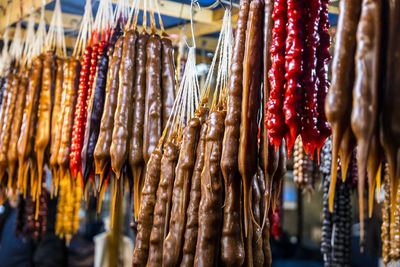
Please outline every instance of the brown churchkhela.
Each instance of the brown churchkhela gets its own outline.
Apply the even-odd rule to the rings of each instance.
[[[200,118],[201,126],[200,134],[199,139],[197,146],[196,153],[196,159],[193,172],[191,184],[189,201],[186,214],[187,215],[185,231],[184,235],[184,239],[182,260],[180,266],[185,267],[183,266],[189,267],[193,266],[194,262],[196,247],[198,232],[198,214],[201,195],[201,174],[203,169],[204,163],[205,145],[207,130],[207,125],[205,121],[208,110],[204,111],[204,116]]]
[[[55,104],[54,108],[53,115],[56,110],[56,105],[59,105],[59,109],[58,114],[56,118],[52,117],[56,120],[54,126],[54,136],[52,136],[50,154],[50,165],[52,169],[54,175],[57,180],[57,175],[55,175],[57,168],[57,159],[61,140],[63,119],[64,113],[65,104],[65,99],[67,91],[69,80],[69,70],[70,60],[64,60],[62,69],[63,73],[57,72],[57,77],[56,90],[60,90],[59,100],[57,97],[57,91],[55,97]],[[62,86],[57,89],[57,85]],[[59,77],[63,77],[59,80],[58,79]],[[57,84],[60,82],[61,84]]]
[[[240,214],[240,192],[241,184],[240,179],[240,174],[238,170],[238,154],[240,130],[241,109],[242,95],[243,63],[245,44],[244,45],[249,9],[250,0],[241,0],[238,17],[236,33],[233,47],[232,62],[230,68],[230,74],[229,83],[227,89],[227,108],[225,122],[225,128],[221,160],[221,168],[224,179],[226,191],[221,242],[221,257],[222,263],[228,266],[241,266],[244,261],[244,245],[241,231]]]
[[[384,157],[383,149],[379,141],[379,129],[376,125],[375,132],[372,137],[370,147],[367,163],[368,179],[368,203],[369,217],[372,218],[373,205],[375,190],[375,184],[377,189],[377,195],[380,195],[381,177],[381,168]]]
[[[146,32],[142,32],[139,36],[136,45],[135,65],[136,69],[136,73],[133,90],[133,107],[134,111],[133,115],[129,154],[129,164],[133,173],[134,185],[134,207],[135,219],[139,211],[139,207],[141,191],[141,181],[142,171],[144,167],[143,148],[144,115],[145,111],[146,74],[146,47],[149,36]]]
[[[104,181],[106,173],[110,165],[111,156],[110,155],[110,150],[112,139],[114,124],[114,116],[117,106],[119,87],[119,71],[121,62],[124,38],[122,35],[116,42],[108,74],[106,89],[106,93],[104,109],[102,116],[99,136],[94,153],[95,169],[96,174],[100,174],[100,188]]]
[[[36,57],[33,61],[31,71],[30,71],[28,87],[25,101],[25,105],[24,110],[21,127],[20,135],[18,141],[18,161],[19,163],[18,178],[25,186],[27,181],[22,181],[24,174],[26,174],[29,167],[28,161],[27,161],[32,151],[32,146],[33,140],[30,140],[30,131],[32,132],[36,127],[36,110],[37,105],[34,104],[38,102],[42,68],[42,57]]]
[[[45,162],[45,154],[50,141],[50,134],[52,105],[55,82],[55,63],[56,65],[55,58],[53,51],[49,51],[44,54],[43,64],[42,79],[40,95],[38,107],[38,118],[35,142],[34,147],[35,147],[38,172],[38,183],[37,188],[39,189],[37,193],[37,198],[41,194],[43,170]]]
[[[351,123],[352,129],[357,140],[357,154],[358,176],[359,204],[360,210],[364,210],[364,193],[367,162],[370,149],[371,140],[376,128],[378,104],[378,93],[380,40],[381,38],[380,30],[381,0],[363,0],[361,13],[357,31],[357,46],[355,58],[355,82],[353,92],[353,105],[351,117]],[[360,239],[363,240],[364,236],[363,227],[364,217],[364,213],[360,211]],[[370,176],[375,175],[371,173]]]
[[[65,98],[63,104],[63,113],[62,117],[63,121],[62,126],[62,132],[57,160],[60,170],[60,174],[62,178],[67,170],[68,172],[69,164],[69,158],[71,145],[72,127],[73,129],[74,112],[79,84],[80,67],[81,69],[80,63],[77,59],[71,58],[69,65],[67,86],[65,94]]]
[[[223,179],[220,167],[220,163],[222,151],[222,141],[224,133],[224,123],[226,112],[218,109],[218,105],[215,110],[210,113],[207,120],[207,131],[205,144],[204,165],[201,175],[201,196],[198,215],[199,216],[198,223],[199,223],[194,266],[198,267],[203,266],[217,266],[220,242],[220,226],[222,222],[223,190]]]
[[[265,120],[267,109],[266,109],[269,96],[270,86],[268,77],[268,73],[271,67],[271,62],[270,49],[272,41],[272,29],[274,25],[272,14],[274,6],[274,0],[268,0],[265,2],[264,13],[264,44],[263,51],[264,55],[263,86],[263,99],[261,107],[265,110],[262,110],[261,130],[259,160],[260,158],[260,167],[264,173],[265,185],[264,184],[265,190],[261,190],[264,198],[265,198],[265,203],[263,213],[262,227],[265,228],[265,224],[268,219],[268,212],[270,205],[272,181],[275,172],[278,166],[279,156],[278,151],[275,150],[268,137],[268,131],[265,130],[266,126],[264,122]]]
[[[18,93],[20,78],[17,74],[10,74],[9,78],[10,82],[10,86],[8,87],[6,92],[8,96],[7,97],[7,101],[3,103],[4,108],[3,111],[4,120],[1,126],[2,128],[0,138],[0,179],[2,179],[5,173],[7,166],[7,153],[9,146],[11,125],[13,121],[14,110],[15,108],[16,100]],[[9,182],[14,178],[9,176]]]
[[[333,201],[337,175],[337,165],[338,152],[341,156],[342,168],[342,177],[346,177],[347,167],[350,160],[353,149],[353,135],[350,126],[350,116],[352,105],[352,94],[354,75],[354,57],[356,46],[356,34],[361,6],[361,0],[345,0],[340,2],[339,7],[341,12],[339,14],[338,30],[336,36],[336,42],[334,56],[332,66],[332,75],[331,86],[326,98],[325,109],[327,118],[331,125],[332,133],[332,153],[331,176],[331,181],[329,193],[329,208],[333,212]]]
[[[143,157],[145,162],[147,163],[151,154],[157,146],[161,136],[162,126],[162,120],[161,79],[161,43],[159,35],[152,34],[148,40],[146,50],[147,59],[146,64],[146,89],[144,121],[143,146]]]
[[[394,1],[389,1],[387,19],[388,17],[388,23],[387,38],[384,38],[385,50],[387,52],[386,65],[386,69],[384,73],[385,83],[384,89],[382,110],[380,116],[380,140],[385,152],[388,161],[392,193],[392,206],[394,206],[398,184],[398,180],[400,176],[400,156],[399,158],[400,145],[400,69],[397,65],[400,59],[400,36],[398,32],[400,25],[400,21],[398,17],[400,10],[400,0],[392,0]]]
[[[164,37],[161,40],[162,47],[161,54],[162,65],[161,68],[162,73],[161,74],[162,79],[161,83],[162,87],[162,129],[165,128],[172,110],[174,104],[175,96],[175,70],[173,58],[173,50],[172,41],[169,39]]]
[[[64,59],[60,58],[56,58],[56,72],[55,81],[54,98],[52,111],[51,124],[50,149],[50,155],[51,157],[56,149],[56,137],[61,134],[59,126],[58,121],[61,114],[61,107],[63,91],[63,80],[65,64],[64,63]]]
[[[117,107],[114,116],[114,126],[111,145],[110,149],[111,163],[112,168],[118,178],[120,178],[122,168],[128,158],[130,123],[132,110],[131,106],[132,100],[132,95],[133,83],[135,75],[135,62],[134,58],[138,33],[133,30],[129,30],[125,35],[123,47],[122,58],[119,73],[119,86]]]
[[[252,241],[253,255],[253,263],[254,267],[262,267],[264,264],[263,240],[262,233],[262,228],[253,223],[253,237]],[[260,177],[264,176],[262,171],[259,167],[253,180],[252,193],[252,206],[254,218],[258,225],[262,224],[261,223],[261,211],[260,207],[262,195],[261,194],[261,189],[259,183]],[[269,241],[268,239],[264,241]]]
[[[161,165],[160,180],[157,191],[157,200],[154,209],[153,227],[151,231],[150,240],[149,254],[146,266],[161,266],[163,257],[163,242],[165,238],[167,230],[171,199],[172,195],[173,183],[175,176],[175,169],[178,156],[178,147],[174,144],[172,140],[168,140],[164,146],[164,153],[161,160]]]
[[[250,206],[250,191],[253,177],[257,170],[258,160],[258,145],[256,137],[258,133],[258,124],[257,115],[260,104],[261,72],[260,74],[262,46],[264,1],[260,0],[253,0],[250,4],[249,16],[248,18],[245,45],[245,51],[243,63],[243,88],[242,107],[240,133],[239,151],[238,158],[239,170],[242,177],[244,192],[244,215],[245,235],[247,234],[248,216],[252,214]]]
[[[27,75],[23,74],[20,80],[17,98],[16,100],[16,104],[14,112],[10,138],[9,147],[7,153],[8,169],[9,177],[14,177],[15,170],[17,166],[18,155],[17,152],[17,144],[20,132],[22,120],[23,112],[23,106],[25,102],[26,91],[28,84],[28,79]]]
[[[136,239],[136,245],[133,256],[133,267],[146,266],[147,261],[149,249],[149,242],[152,228],[153,220],[153,214],[154,208],[156,201],[156,193],[160,178],[160,174],[161,162],[162,154],[157,148],[152,154],[148,162],[145,180],[141,197],[141,203],[139,212],[138,217],[137,234]]]
[[[186,223],[186,213],[189,199],[190,183],[195,162],[197,142],[200,130],[200,119],[195,117],[190,119],[182,134],[183,139],[182,142],[178,162],[176,167],[175,178],[172,194],[172,202],[168,234],[164,242],[163,249],[163,266],[176,266],[179,262],[182,256],[182,251],[184,231]]]

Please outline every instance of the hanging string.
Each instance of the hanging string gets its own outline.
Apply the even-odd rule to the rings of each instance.
[[[18,20],[15,31],[12,43],[11,44],[9,51],[10,58],[15,61],[15,66],[18,66],[20,60],[22,55],[23,48],[22,35],[21,24],[21,20]]]
[[[163,23],[159,9],[158,0],[154,0],[158,16],[161,32],[162,37],[163,36],[167,36],[167,32],[166,34]]]
[[[143,32],[147,31],[147,0],[144,0],[144,4],[143,17]]]
[[[112,5],[109,0],[100,0],[99,8],[98,9],[94,24],[94,31],[95,37],[94,35],[95,40],[93,41],[97,42],[100,40],[108,41],[111,25],[113,25],[113,14]]]
[[[201,94],[202,103],[207,102],[210,92],[212,83],[214,76],[215,66],[218,58],[218,69],[215,88],[212,104],[212,107],[216,106],[225,97],[221,97],[221,95],[226,95],[225,91],[227,86],[229,73],[229,69],[231,62],[233,42],[233,35],[231,23],[231,9],[225,9],[222,26],[212,61],[208,72],[206,78],[204,85],[201,91],[202,95]]]
[[[24,67],[30,64],[31,61],[33,57],[34,47],[33,43],[34,44],[35,43],[30,40],[34,40],[35,36],[35,32],[34,28],[35,24],[35,10],[33,6],[33,4],[30,9],[30,11],[26,31],[24,43],[23,57],[22,62],[22,66]]]
[[[152,2],[154,1],[150,0],[149,1],[149,9],[150,13],[151,29],[151,33],[154,34],[155,34],[156,30],[156,24],[153,10],[153,6]]]
[[[77,39],[72,56],[75,57],[81,55],[83,50],[85,49],[87,45],[91,45],[91,40],[88,41],[90,35],[91,35],[93,27],[93,18],[92,11],[91,0],[87,0],[85,6],[84,15],[83,15],[78,35]]]
[[[194,47],[190,47],[188,55],[187,64],[182,78],[182,82],[180,83],[175,101],[173,105],[172,110],[167,122],[166,126],[163,131],[162,135],[158,144],[158,148],[161,148],[168,133],[170,138],[172,137],[175,138],[178,143],[182,135],[183,128],[185,127],[187,123],[194,115],[199,103],[199,95],[200,97],[199,85],[197,77],[196,66],[196,50]]]
[[[56,0],[52,18],[51,21],[49,31],[46,37],[45,44],[45,49],[48,50],[55,50],[56,54],[56,55],[66,57],[66,49],[64,35],[64,30],[63,26],[62,17],[61,5],[60,0]]]
[[[45,13],[45,9],[46,1],[44,0],[42,0],[42,4],[40,14],[40,19],[38,28],[36,34],[35,38],[35,42],[33,50],[33,56],[37,56],[40,55],[43,50],[45,44],[46,30]]]

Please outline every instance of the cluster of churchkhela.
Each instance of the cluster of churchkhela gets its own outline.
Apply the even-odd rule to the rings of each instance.
[[[375,189],[384,188],[382,236],[384,264],[400,259],[400,201],[397,193],[400,175],[400,69],[394,65],[400,61],[400,36],[396,31],[399,27],[400,0],[341,0],[330,82],[328,78],[328,64],[331,60],[328,9],[329,0],[304,1],[288,0],[240,0],[236,31],[232,31],[232,9],[226,6],[218,41],[205,82],[200,87],[196,71],[196,43],[193,37],[182,77],[176,76],[173,44],[164,29],[157,0],[119,0],[114,9],[109,0],[101,0],[95,18],[88,0],[72,55],[68,57],[65,47],[60,0],[56,0],[53,18],[47,33],[42,6],[39,27],[35,32],[35,16],[32,8],[24,38],[19,21],[10,47],[4,45],[0,61],[0,194],[2,202],[8,197],[19,197],[16,233],[38,237],[46,230],[47,201],[57,195],[56,233],[68,242],[79,227],[81,200],[91,195],[97,198],[99,212],[105,191],[111,186],[113,207],[119,207],[118,198],[128,190],[132,196],[133,221],[137,228],[136,246],[133,255],[133,266],[270,266],[272,261],[269,243],[270,233],[280,235],[281,189],[288,159],[293,154],[294,181],[311,195],[318,177],[322,176],[324,194],[321,250],[326,266],[350,266],[351,205],[350,196],[358,186],[361,234],[364,240],[364,196],[368,198],[368,215],[372,216]],[[47,172],[51,172],[51,191],[45,187]],[[112,225],[115,218],[113,209],[111,216]],[[4,42],[8,45],[8,29]]]

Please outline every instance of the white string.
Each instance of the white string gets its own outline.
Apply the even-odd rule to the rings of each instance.
[[[49,31],[46,37],[45,44],[47,49],[52,49],[55,47],[56,54],[58,55],[63,54],[61,55],[66,56],[66,51],[64,35],[64,30],[63,26],[62,17],[61,5],[60,0],[56,0],[55,2],[55,6],[53,14],[50,25]]]
[[[115,29],[120,19],[124,26],[125,22],[126,24],[127,19],[130,14],[130,9],[129,0],[118,0],[116,9],[113,16],[114,24],[113,26]]]
[[[99,6],[95,20],[94,26],[94,30],[96,30],[100,37],[102,32],[110,30],[111,26],[112,24],[113,26],[113,8],[111,2],[108,0],[100,0],[100,2]]]
[[[203,99],[208,98],[214,76],[215,66],[218,58],[217,74],[213,102],[213,103],[217,103],[219,99],[220,95],[225,89],[228,83],[229,71],[231,60],[232,51],[233,43],[233,36],[231,22],[231,9],[225,9],[223,20],[220,33],[217,44],[211,64],[208,72],[206,78],[206,80],[201,91],[201,98]]]
[[[156,9],[158,16],[160,26],[162,33],[165,33],[165,31],[161,16],[159,9],[158,0],[154,0],[156,8]]]
[[[199,101],[199,86],[197,77],[196,66],[196,49],[193,47],[189,49],[185,71],[184,71],[181,83],[179,85],[178,92],[173,105],[171,113],[169,117],[161,139],[160,144],[164,141],[165,134],[169,131],[171,133],[181,131],[186,126],[188,121],[193,117],[196,109],[197,109]]]
[[[18,62],[20,59],[22,54],[23,48],[22,36],[21,32],[21,21],[18,21],[16,27],[14,35],[13,40],[10,47],[9,54],[12,60],[16,60]]]
[[[42,2],[40,17],[39,25],[36,33],[34,49],[33,56],[38,56],[43,50],[45,42],[46,33],[46,29],[45,14],[45,9],[46,1],[44,0]]]
[[[3,44],[2,53],[0,59],[0,76],[4,76],[7,74],[10,64],[10,59],[8,47],[9,39],[9,27],[6,27],[5,31],[3,35]],[[9,21],[10,13],[12,12],[7,12],[6,25],[9,25]],[[8,3],[7,9],[11,6],[11,2]]]
[[[23,55],[25,55],[24,62],[23,60],[22,65],[29,64],[33,58],[34,42],[31,41],[34,40],[35,36],[35,28],[34,30],[35,22],[35,10],[33,6],[32,6],[30,10],[26,32],[25,36],[24,45]]]
[[[88,43],[88,39],[89,39],[92,32],[93,26],[93,18],[91,0],[87,0],[85,6],[84,15],[83,15],[78,35],[77,40],[75,44],[74,51],[73,55],[78,55],[82,52],[77,50],[82,50],[86,47]]]

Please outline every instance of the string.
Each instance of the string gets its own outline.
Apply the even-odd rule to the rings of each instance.
[[[22,64],[23,67],[28,66],[32,58],[33,44],[34,43],[30,40],[34,40],[35,34],[34,26],[35,22],[35,10],[33,6],[31,6],[29,14],[28,22],[25,35],[24,46]]]
[[[87,44],[89,36],[91,35],[93,27],[93,18],[92,11],[91,0],[87,0],[85,6],[84,15],[83,15],[78,35],[77,40],[75,44],[74,50],[72,55],[73,57],[81,55],[82,52],[86,45],[91,45],[90,43],[91,41]]]
[[[184,127],[186,126],[188,122],[194,115],[194,113],[198,105],[199,98],[198,97],[199,93],[199,89],[196,68],[196,49],[193,47],[189,49],[187,64],[182,79],[181,83],[179,85],[177,95],[174,102],[171,113],[168,120],[158,144],[158,148],[161,148],[168,133],[170,139],[174,139],[178,143],[180,141]]]
[[[165,31],[163,23],[159,9],[158,0],[154,0],[158,16],[160,26],[161,30],[161,34],[164,36],[166,36],[167,35]]]
[[[149,6],[150,16],[151,26],[151,30],[152,34],[155,34],[156,30],[156,24],[153,10],[152,1],[153,0],[149,0]]]

